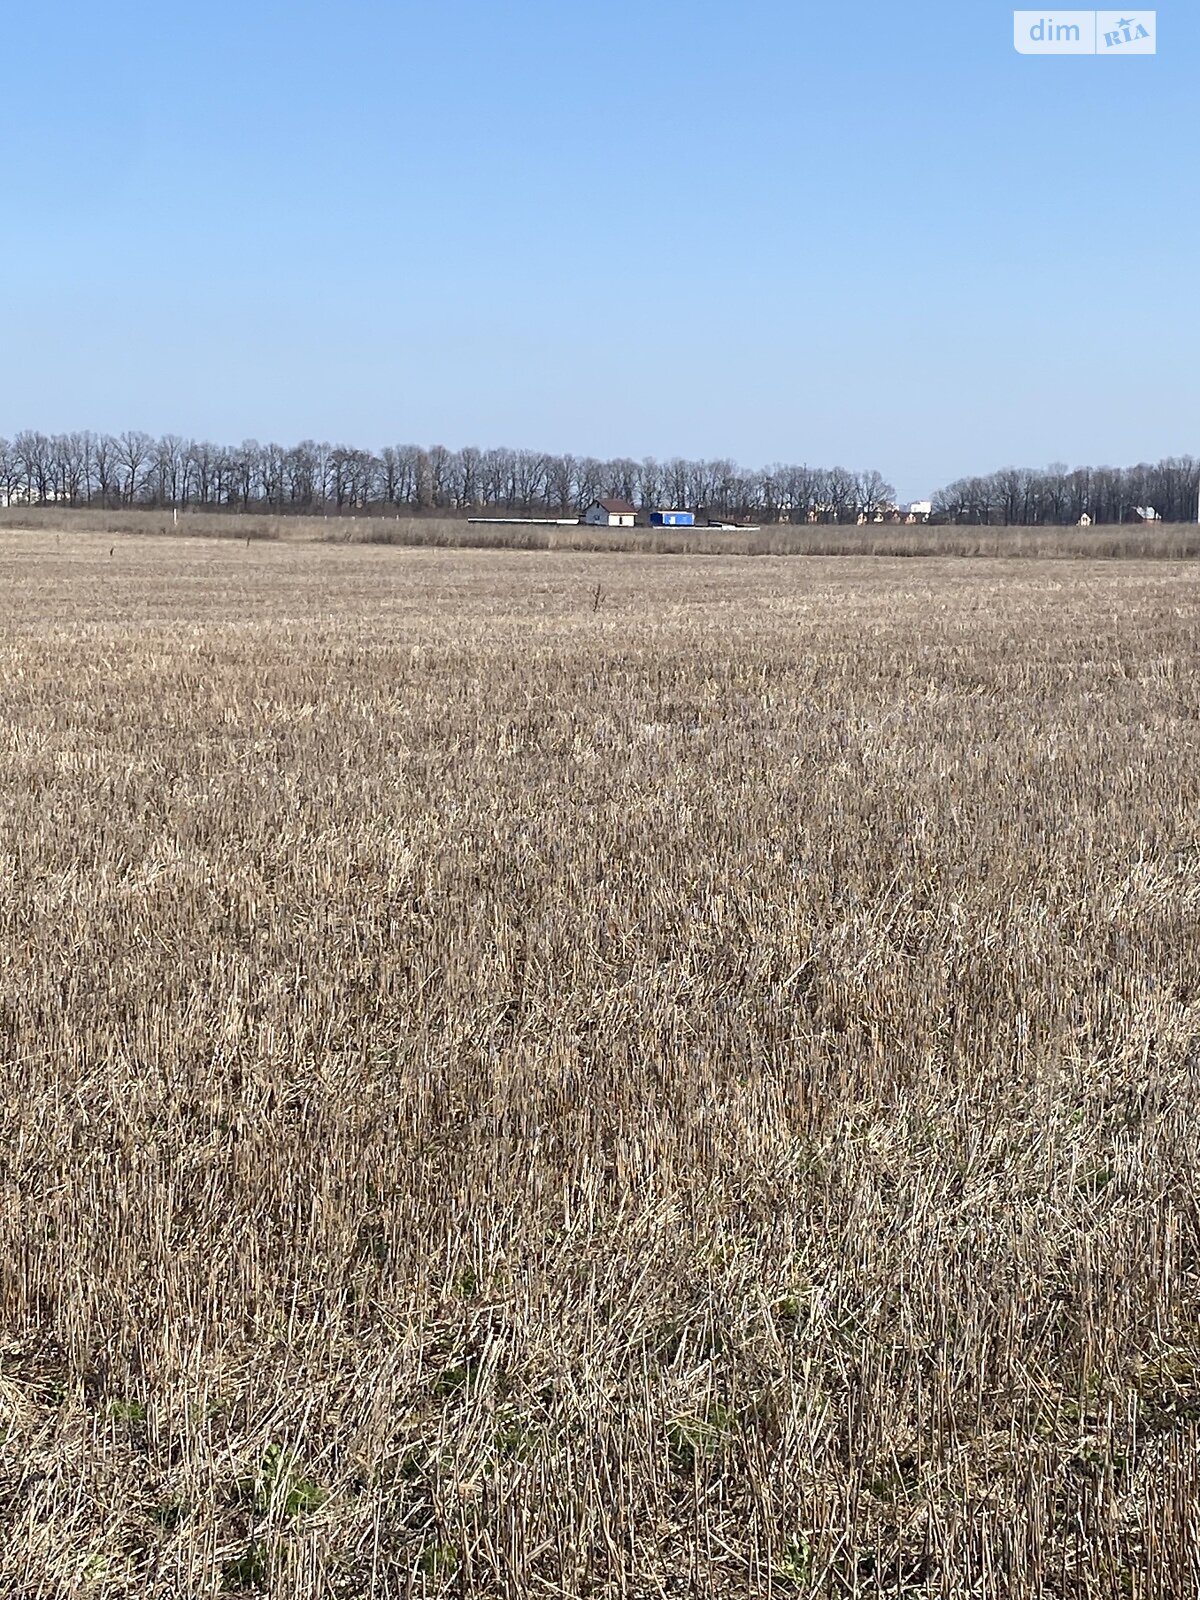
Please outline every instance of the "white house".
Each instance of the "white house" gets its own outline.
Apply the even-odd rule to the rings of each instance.
[[[907,520],[913,522],[920,522],[927,521],[932,514],[932,502],[927,500],[910,503],[904,514]]]
[[[1093,518],[1089,513],[1085,512],[1080,518],[1077,525],[1080,527],[1087,528],[1093,526]]]
[[[614,527],[634,527],[636,519],[636,508],[625,500],[610,498],[600,500],[593,504],[584,515],[584,521],[587,525]]]

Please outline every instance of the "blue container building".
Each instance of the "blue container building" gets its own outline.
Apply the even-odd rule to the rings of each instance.
[[[695,525],[695,516],[691,512],[671,510],[661,510],[650,513],[650,526],[663,527],[690,527]]]

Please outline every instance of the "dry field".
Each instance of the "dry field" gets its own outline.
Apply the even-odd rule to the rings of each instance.
[[[1192,1600],[1200,1583],[1200,1243],[1196,1170],[1200,1080],[1200,570],[1173,563],[552,555],[0,533],[0,1506],[0,1593],[7,1597],[508,1597],[512,1600],[850,1596]]]
[[[435,548],[686,555],[960,557],[1075,559],[1146,559],[1180,561],[1200,557],[1200,525],[1077,527],[774,525],[755,531],[724,532],[706,529],[617,529],[475,524],[452,516],[285,516],[248,512],[182,511],[174,524],[170,510],[106,509],[0,508],[0,530],[39,531],[53,542],[81,533],[193,537],[243,541],[325,542]]]

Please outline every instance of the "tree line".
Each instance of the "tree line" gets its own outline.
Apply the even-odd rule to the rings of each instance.
[[[934,520],[982,525],[1076,525],[1086,517],[1099,524],[1117,524],[1137,519],[1139,510],[1153,510],[1166,522],[1195,522],[1200,514],[1200,462],[1190,457],[1171,457],[1154,465],[1144,464],[1130,468],[1069,468],[1059,463],[1043,470],[1008,468],[984,477],[964,478],[938,491],[933,500]]]
[[[482,510],[515,515],[577,515],[599,498],[621,498],[644,510],[660,507],[696,508],[737,519],[854,521],[879,515],[892,505],[895,491],[879,472],[778,465],[750,472],[727,460],[600,459],[508,448],[389,446],[377,452],[309,440],[290,446],[247,441],[233,447],[129,430],[117,435],[87,432],[48,435],[29,431],[0,442],[0,498],[6,504],[241,510],[286,514],[465,513]]]
[[[372,451],[309,440],[290,446],[247,441],[231,446],[129,430],[119,434],[22,432],[10,441],[0,437],[0,502],[6,504],[168,508],[300,514],[470,514],[575,516],[600,498],[621,498],[646,511],[658,507],[688,508],[739,521],[858,523],[897,516],[894,488],[879,472],[778,464],[750,471],[729,460],[598,458],[517,449],[398,445]],[[934,495],[932,521],[974,524],[1071,525],[1088,516],[1097,524],[1131,521],[1138,507],[1153,507],[1167,521],[1195,521],[1200,490],[1200,462],[1186,456],[1131,468],[1009,469],[952,483]]]

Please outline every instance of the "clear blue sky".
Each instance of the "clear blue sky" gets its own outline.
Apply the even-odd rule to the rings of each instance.
[[[870,0],[605,0],[338,0],[217,0],[189,5],[47,2],[7,12],[2,127],[7,232],[0,262],[4,338],[0,430],[138,427],[220,439],[508,444],[603,455],[730,455],[749,467],[776,460],[881,468],[907,499],[967,472],[1056,461],[1122,464],[1200,449],[1200,221],[1197,198],[1200,7],[1159,8],[1159,56],[1126,61],[1018,57],[1010,9],[983,0],[929,0],[914,6]]]

